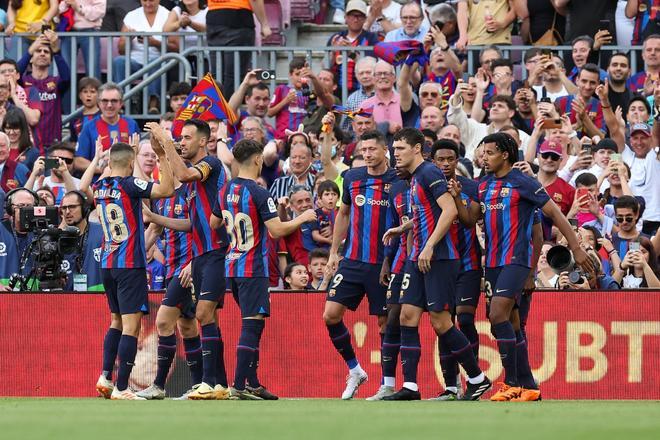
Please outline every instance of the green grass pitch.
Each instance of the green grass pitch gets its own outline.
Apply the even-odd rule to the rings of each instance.
[[[144,439],[335,439],[339,440],[396,439],[450,439],[508,438],[565,440],[570,439],[658,439],[660,435],[660,401],[546,401],[538,403],[445,402],[380,402],[325,400],[281,400],[277,402],[217,401],[206,402],[178,401],[132,402],[114,402],[97,399],[42,399],[12,398],[0,400],[0,438],[4,440]]]

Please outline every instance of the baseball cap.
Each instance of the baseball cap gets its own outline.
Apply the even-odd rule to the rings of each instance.
[[[632,135],[637,132],[642,132],[648,136],[650,137],[651,135],[651,130],[648,124],[644,123],[636,123],[634,124],[633,124],[630,130],[630,134]]]
[[[559,138],[555,136],[556,137],[551,137],[545,140],[540,146],[539,153],[553,153],[559,155],[561,158],[563,155],[561,142]]]
[[[592,148],[592,151],[595,152],[602,149],[610,150],[616,153],[618,152],[618,147],[615,141],[609,138],[605,138],[605,139],[600,140],[596,146]]]
[[[366,3],[362,0],[351,0],[347,3],[345,11],[346,15],[352,11],[356,11],[360,12],[366,16],[367,14],[367,7]]]

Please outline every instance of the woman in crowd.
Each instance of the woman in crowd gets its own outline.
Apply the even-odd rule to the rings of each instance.
[[[30,130],[24,114],[20,109],[13,108],[8,110],[3,120],[1,128],[3,132],[7,134],[10,142],[10,159],[14,160],[25,165],[28,169],[32,170],[34,163],[39,155],[39,150],[33,146],[30,134]]]
[[[624,289],[629,288],[660,288],[660,281],[658,277],[658,267],[657,256],[650,240],[645,237],[639,237],[639,250],[629,250],[620,265],[620,270],[615,271],[614,278],[620,283]]]
[[[309,276],[306,268],[303,264],[292,262],[286,266],[283,276],[284,281],[284,285],[286,289],[295,290],[304,290],[308,288],[308,284]]]

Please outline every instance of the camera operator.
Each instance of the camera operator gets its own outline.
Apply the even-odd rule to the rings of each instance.
[[[29,233],[21,228],[19,220],[19,212],[20,208],[37,206],[40,200],[37,194],[25,188],[17,188],[8,192],[5,196],[4,211],[8,218],[1,223],[0,230],[0,290],[11,290],[7,286],[12,275],[29,272],[33,262],[32,256],[28,257],[23,268],[20,267],[21,257],[26,249],[33,239],[33,234]]]
[[[73,226],[79,228],[79,239],[76,253],[66,255],[63,265],[67,272],[67,281],[64,290],[71,291],[103,291],[100,263],[100,259],[103,241],[103,233],[101,224],[89,221],[89,215],[91,211],[91,206],[82,192],[73,190],[66,193],[62,199],[60,208],[63,219],[62,228],[66,226]]]
[[[585,273],[580,270],[564,271],[561,272],[557,281],[557,287],[562,290],[566,289],[585,290],[592,290],[596,289],[605,290],[619,290],[620,286],[615,279],[603,273],[600,258],[591,248],[587,253],[595,268],[595,272],[591,272]]]

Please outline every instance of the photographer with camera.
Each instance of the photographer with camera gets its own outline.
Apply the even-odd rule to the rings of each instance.
[[[56,142],[48,149],[46,158],[40,156],[36,162],[25,186],[34,190],[46,186],[50,188],[55,196],[55,204],[59,205],[66,192],[79,189],[80,180],[72,176],[75,148],[71,147],[63,142]],[[46,176],[48,170],[50,174]]]
[[[89,222],[89,216],[93,208],[83,193],[77,190],[69,190],[62,199],[60,209],[63,219],[61,227],[72,226],[79,229],[78,240],[76,252],[65,256],[64,266],[67,271],[67,279],[65,290],[70,291],[103,291],[100,262],[103,240],[103,232],[102,227],[99,223]]]
[[[33,235],[27,231],[23,230],[20,224],[19,217],[19,212],[20,208],[37,206],[39,203],[39,198],[37,194],[25,188],[17,188],[5,193],[4,213],[9,217],[0,225],[0,291],[13,289],[8,286],[10,282],[16,275],[30,270],[33,262],[31,258],[27,259],[21,269],[21,257],[26,249],[32,241]]]
[[[595,289],[606,290],[617,290],[621,287],[614,278],[603,273],[600,257],[592,248],[588,247],[587,254],[594,267],[593,271],[588,270],[584,270],[576,265],[573,257],[573,253],[566,247],[560,244],[555,246],[548,250],[546,258],[548,264],[558,276],[556,283],[556,287],[561,290],[567,289],[584,290],[591,290]]]

